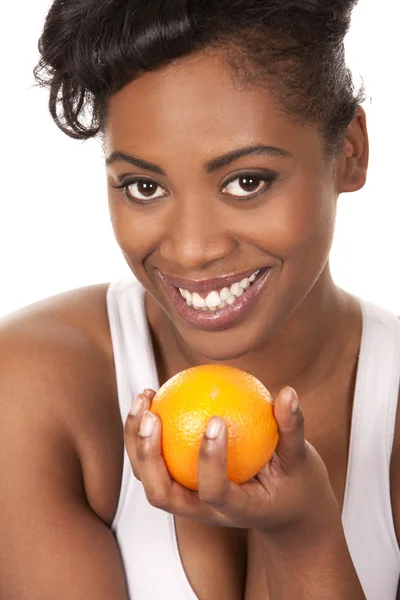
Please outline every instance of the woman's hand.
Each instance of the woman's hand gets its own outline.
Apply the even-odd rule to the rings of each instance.
[[[155,392],[149,389],[138,396],[133,406],[138,412],[129,415],[125,425],[125,441],[134,474],[142,483],[149,502],[154,506],[176,515],[199,519],[211,525],[256,529],[273,538],[285,539],[294,537],[304,539],[323,535],[330,528],[332,517],[335,524],[340,523],[340,511],[332,490],[325,465],[316,451],[304,438],[304,418],[295,392],[290,388],[284,388],[277,397],[274,404],[274,412],[279,428],[279,443],[273,456],[264,468],[249,482],[239,485],[228,480],[226,464],[227,432],[224,420],[216,416],[211,419],[201,446],[199,460],[198,493],[183,487],[170,477],[161,453],[161,420],[148,410]],[[214,438],[212,423],[218,425],[218,434]]]

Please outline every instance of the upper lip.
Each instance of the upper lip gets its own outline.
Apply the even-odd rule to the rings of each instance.
[[[165,282],[179,288],[187,290],[191,292],[204,293],[210,292],[214,290],[221,289],[225,287],[230,287],[233,283],[238,282],[245,278],[249,277],[258,270],[262,270],[268,267],[259,267],[252,270],[241,273],[237,273],[212,279],[194,281],[196,280],[189,280],[172,277],[166,275],[157,269],[156,270],[161,279]]]

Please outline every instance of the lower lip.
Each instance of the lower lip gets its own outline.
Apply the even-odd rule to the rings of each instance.
[[[178,313],[186,322],[200,329],[211,331],[223,330],[228,328],[241,319],[249,312],[257,301],[258,296],[269,276],[271,268],[264,268],[257,278],[248,289],[244,291],[242,295],[236,299],[233,305],[214,311],[209,311],[205,312],[189,307],[177,288],[170,284],[160,273],[160,278],[163,283],[166,290]]]

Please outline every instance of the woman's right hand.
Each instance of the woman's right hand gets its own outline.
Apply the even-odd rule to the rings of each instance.
[[[130,414],[133,418],[130,420],[129,427],[129,456],[133,472],[136,478],[141,482],[138,465],[137,450],[135,442],[138,439],[142,418],[146,410],[150,410],[151,403],[156,393],[154,390],[146,389],[144,391],[136,396],[133,402],[130,410]],[[126,424],[125,429],[125,434],[126,432],[127,426]]]

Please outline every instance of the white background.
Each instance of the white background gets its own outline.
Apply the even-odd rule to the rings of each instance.
[[[84,143],[68,139],[53,123],[47,111],[47,92],[34,87],[32,71],[38,57],[37,42],[49,4],[49,0],[26,0],[21,2],[8,2],[2,7],[0,35],[2,69],[0,102],[2,126],[1,143],[0,262],[0,316],[41,299],[73,288],[112,280],[130,273],[114,239],[108,214],[103,158],[98,142],[91,140]],[[364,104],[368,116],[371,150],[369,181],[361,192],[341,195],[335,240],[331,256],[332,272],[337,283],[352,292],[400,314],[400,279],[398,262],[400,257],[400,196],[398,182],[400,166],[398,147],[400,136],[398,58],[400,54],[396,0],[361,0],[353,14],[352,27],[346,41],[348,63],[356,77],[361,74],[365,82],[368,99]]]

